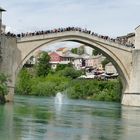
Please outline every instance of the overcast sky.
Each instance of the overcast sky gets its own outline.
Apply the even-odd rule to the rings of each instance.
[[[130,32],[134,32],[135,27],[137,27],[140,23],[140,0],[0,0],[0,6],[8,11],[3,13],[3,23],[7,25],[7,29],[16,32],[25,32],[50,29],[59,27],[76,26],[89,29],[100,34],[112,36],[113,37],[126,34]]]

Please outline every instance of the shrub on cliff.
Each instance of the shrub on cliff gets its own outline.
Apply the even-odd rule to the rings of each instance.
[[[0,104],[4,104],[6,102],[5,97],[5,96],[8,92],[7,81],[7,77],[2,73],[0,73]]]

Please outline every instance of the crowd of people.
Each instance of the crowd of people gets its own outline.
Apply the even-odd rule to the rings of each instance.
[[[78,27],[68,27],[66,28],[57,28],[57,29],[42,31],[44,30],[40,31],[30,32],[18,34],[14,34],[9,32],[6,34],[4,35],[8,36],[20,38],[32,36],[43,35],[51,34],[56,33],[71,31],[76,31],[81,32],[92,35],[93,36],[95,36],[111,42],[114,42],[119,44],[124,45],[128,47],[133,47],[135,46],[131,43],[126,42],[128,41],[124,41],[124,39],[117,38],[113,39],[115,38],[111,38],[108,36],[100,35],[91,31],[86,29],[87,28],[83,29]]]
[[[13,33],[9,32],[5,33],[1,33],[4,34],[6,36],[13,37],[17,37],[17,35]]]

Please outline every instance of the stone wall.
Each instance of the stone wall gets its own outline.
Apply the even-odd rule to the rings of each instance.
[[[9,79],[10,79],[8,83],[9,87],[9,93],[7,97],[8,100],[14,100],[11,98],[13,98],[15,82],[15,72],[20,60],[20,52],[17,48],[16,38],[4,36],[5,35],[1,35],[0,38],[0,72],[1,72],[7,75]]]
[[[136,49],[140,49],[140,24],[135,30],[135,47]]]

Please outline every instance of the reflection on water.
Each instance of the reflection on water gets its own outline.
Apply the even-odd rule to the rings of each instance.
[[[125,135],[122,136],[122,139],[135,140],[139,140],[140,138],[140,107],[129,107],[123,106],[122,109],[122,114],[121,118],[122,116],[122,121],[125,127],[124,126],[124,131]]]
[[[15,103],[8,103],[4,106],[0,106],[0,140],[130,140],[134,139],[135,140],[139,140],[140,134],[139,135],[140,127],[140,108],[134,107],[126,107],[116,103],[100,102],[93,101],[73,100],[69,100],[68,104],[63,104],[59,105],[54,103],[54,99],[52,98],[29,97],[15,96]]]

